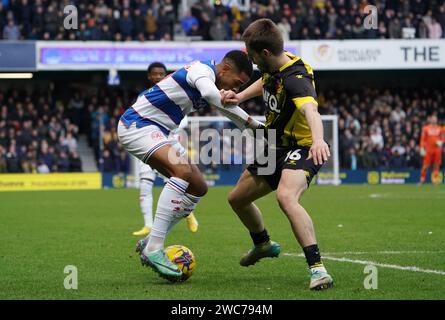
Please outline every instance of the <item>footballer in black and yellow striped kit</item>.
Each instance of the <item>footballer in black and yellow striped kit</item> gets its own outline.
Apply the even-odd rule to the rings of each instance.
[[[329,146],[324,139],[322,119],[319,113],[313,72],[311,67],[300,58],[284,50],[284,41],[280,30],[271,19],[258,19],[248,26],[242,36],[248,55],[262,73],[262,77],[240,92],[221,92],[222,102],[228,105],[235,105],[262,95],[266,108],[267,147],[268,154],[267,168],[275,167],[274,173],[265,176],[258,163],[251,164],[242,174],[237,184],[228,197],[229,203],[249,232],[254,246],[240,258],[240,265],[244,267],[253,265],[263,258],[279,256],[281,249],[279,243],[272,241],[264,222],[260,209],[254,202],[275,190],[278,205],[288,219],[296,240],[303,250],[310,273],[309,290],[323,290],[333,287],[333,279],[323,264],[312,221],[306,209],[301,205],[300,200],[313,177],[330,156]]]
[[[284,169],[302,169],[305,173],[308,185],[321,167],[321,165],[315,165],[312,160],[306,160],[308,156],[308,151],[312,144],[312,135],[309,126],[305,117],[300,111],[301,106],[309,102],[318,105],[313,71],[311,67],[299,57],[289,52],[284,52],[291,60],[284,65],[277,71],[273,73],[263,73],[262,77],[263,87],[263,98],[266,108],[266,128],[269,130],[276,130],[276,143],[268,146],[276,149],[276,169],[274,174],[267,176],[263,176],[272,189],[276,189],[281,177],[281,171]],[[253,173],[257,173],[259,165],[255,163],[247,168]]]

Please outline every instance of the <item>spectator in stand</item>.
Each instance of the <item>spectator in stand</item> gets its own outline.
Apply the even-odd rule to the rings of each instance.
[[[197,18],[196,17],[192,15],[191,11],[190,9],[181,21],[181,26],[184,33],[188,35],[190,31],[191,31],[193,26],[199,27],[199,23]]]
[[[401,32],[401,24],[398,18],[397,17],[393,19],[389,22],[388,30],[389,36],[389,37],[393,39],[397,39],[401,38],[402,33]]]
[[[141,9],[136,8],[133,13],[133,17],[132,17],[134,24],[133,39],[137,38],[141,32],[143,35],[145,28],[145,18],[142,14],[140,10]]]
[[[200,30],[199,25],[195,24],[191,26],[191,28],[187,34],[187,36],[194,37],[199,37],[203,38]]]
[[[345,160],[344,166],[351,170],[357,170],[358,168],[358,157],[356,153],[356,149],[353,147],[348,150],[348,155]]]
[[[116,170],[117,172],[128,173],[130,172],[130,159],[128,153],[124,150],[120,150],[119,154],[117,158]]]
[[[61,151],[59,155],[59,159],[57,161],[58,171],[61,172],[69,172],[70,163],[66,152],[62,151]]]
[[[431,19],[431,23],[430,23],[427,25],[429,37],[431,39],[438,39],[442,38],[442,34],[443,32],[441,24],[435,19],[437,18],[432,17]]]
[[[70,165],[69,166],[69,171],[72,172],[81,172],[82,170],[82,163],[80,158],[77,152],[73,152],[70,154],[69,161]]]
[[[355,18],[354,23],[351,28],[352,38],[356,39],[360,39],[364,37],[365,28],[364,28],[362,19],[358,16],[356,17]]]
[[[163,7],[161,7],[159,11],[159,15],[157,20],[158,24],[158,32],[161,40],[167,41],[171,41],[173,38],[173,28],[174,22],[172,14]]]
[[[71,153],[76,151],[77,149],[77,140],[76,140],[71,132],[68,132],[66,136],[66,144],[68,148],[68,151],[71,152]]]
[[[57,28],[58,30],[59,18],[57,12],[53,5],[49,5],[47,8],[43,18],[44,20],[44,31],[48,33],[50,38],[53,38],[56,34]]]
[[[50,173],[50,170],[46,163],[42,162],[44,161],[39,160],[37,164],[36,172],[38,173],[47,174],[45,173]]]
[[[104,172],[115,172],[116,170],[115,162],[111,155],[110,151],[107,149],[105,149],[103,153],[103,157],[102,170]]]
[[[124,10],[122,16],[119,20],[118,22],[118,26],[120,33],[125,40],[130,39],[131,39],[133,32],[134,27],[132,18],[130,16],[129,10]]]
[[[11,173],[16,173],[21,172],[20,162],[16,152],[16,147],[15,143],[11,142],[8,153],[6,155],[6,159],[7,171]]]
[[[157,31],[158,29],[157,22],[152,9],[148,9],[144,19],[145,21],[145,33],[149,40],[156,40],[157,38]]]
[[[283,37],[284,42],[285,41],[289,41],[290,39],[291,26],[288,21],[287,18],[283,17],[279,23],[277,25]]]
[[[221,17],[216,17],[212,24],[210,28],[210,36],[212,40],[221,41],[227,40],[226,39],[228,35],[227,30],[224,25]]]
[[[8,40],[19,40],[20,38],[20,32],[19,28],[14,22],[11,18],[8,22],[8,24],[4,27],[3,32],[3,39]]]

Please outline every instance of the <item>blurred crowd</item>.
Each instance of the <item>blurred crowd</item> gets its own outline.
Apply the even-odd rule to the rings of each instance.
[[[105,172],[129,172],[130,167],[129,156],[122,148],[118,142],[115,127],[118,119],[123,110],[122,98],[115,93],[104,91],[97,94],[80,94],[76,92],[69,96],[56,94],[52,85],[43,89],[35,89],[31,92],[17,89],[4,90],[0,89],[0,173],[22,173],[75,172],[82,172],[82,162],[78,147],[80,134],[84,134],[88,145],[93,150],[98,169]]]
[[[390,38],[430,38],[435,39],[445,37],[445,0],[400,0],[394,1],[340,0],[336,1],[324,0],[304,0],[298,1],[276,0],[251,0],[248,8],[242,11],[237,5],[223,6],[221,1],[200,0],[187,2],[193,4],[187,12],[182,12],[181,0],[74,0],[66,1],[44,0],[0,0],[0,38],[8,40],[79,40],[136,41],[156,40],[171,41],[185,36],[203,40],[239,40],[246,27],[253,21],[260,18],[269,18],[276,22],[286,40],[309,39],[363,39]],[[364,9],[369,5],[374,5],[377,9],[377,28],[365,28],[364,19],[371,12]],[[66,19],[71,10],[63,11],[67,4],[75,5],[78,13],[77,29],[64,28],[64,23],[73,23],[71,19]]]
[[[335,114],[339,116],[339,156],[341,168],[354,170],[363,169],[417,169],[421,168],[420,141],[422,128],[427,122],[429,115],[434,114],[438,116],[440,124],[445,125],[445,88],[431,88],[425,87],[414,90],[410,90],[398,88],[390,89],[377,89],[367,88],[356,90],[341,90],[335,89],[318,92],[319,110],[321,114]],[[252,115],[264,115],[264,106],[260,99],[245,102],[241,107],[248,113]],[[201,115],[216,115],[217,111],[201,109],[197,114]],[[326,140],[330,137],[330,132],[326,129]],[[443,149],[445,160],[445,145]]]
[[[196,3],[181,21],[183,31],[189,36],[199,36],[206,40],[239,40],[243,32],[252,21],[262,18],[268,18],[274,21],[280,29],[285,40],[345,39],[431,38],[435,39],[445,37],[445,4],[443,0],[434,1],[414,0],[382,1],[350,0],[328,1],[324,0],[294,1],[265,0],[251,1],[249,10],[242,12],[236,7],[210,6],[206,0]],[[365,8],[369,5],[374,5],[377,10],[376,26],[371,28],[366,27],[365,19],[371,11]]]
[[[331,90],[320,95],[321,111],[325,114],[339,114],[339,129],[340,159],[341,167],[349,169],[391,169],[404,168],[417,169],[421,167],[420,142],[423,126],[427,122],[429,115],[434,114],[438,116],[440,124],[444,125],[445,115],[445,90],[424,87],[414,90],[399,89],[395,90],[388,89],[380,90],[367,88],[351,92],[340,92]]]
[[[30,94],[17,90],[3,91],[0,87],[0,173],[20,173],[76,172],[81,171],[82,164],[78,152],[78,139],[79,126],[73,123],[66,107],[54,101],[51,91],[35,91]]]
[[[90,99],[88,97],[85,111],[90,117],[89,122],[91,126],[87,133],[90,145],[93,148],[98,165],[99,170],[105,172],[119,172],[128,173],[130,170],[130,157],[118,140],[116,128],[120,117],[125,112],[125,106],[130,106],[125,100],[120,91],[106,90],[100,92],[98,96],[95,96]]]
[[[0,90],[0,172],[64,172],[81,171],[82,165],[78,150],[78,136],[84,133],[96,159],[98,168],[104,172],[129,172],[130,166],[129,155],[118,142],[116,127],[119,117],[137,96],[137,92],[120,88],[103,87],[93,92],[78,90],[67,96],[55,94],[52,85],[42,90],[37,88],[30,92],[23,90]],[[353,90],[330,89],[326,91],[318,90],[319,110],[321,114],[337,114],[339,118],[339,152],[341,168],[354,170],[361,169],[393,169],[404,168],[419,169],[421,164],[419,145],[422,127],[430,114],[437,114],[440,123],[444,124],[445,116],[445,88],[420,87],[413,91],[399,88],[387,89],[366,88]],[[258,99],[246,102],[240,106],[252,115],[264,115],[264,104]],[[216,110],[211,108],[197,110],[192,116],[219,115]],[[238,161],[245,156],[237,150],[232,150],[232,154],[222,154],[231,157],[231,161]],[[202,169],[212,171],[213,164]],[[212,124],[213,127],[224,127],[220,124]],[[228,143],[221,140],[221,146]]]

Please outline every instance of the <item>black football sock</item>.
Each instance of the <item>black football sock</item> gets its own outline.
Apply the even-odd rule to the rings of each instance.
[[[250,235],[253,241],[254,245],[257,245],[268,242],[270,239],[266,229],[264,229],[264,230],[258,233],[256,233],[250,232]]]
[[[321,261],[321,258],[318,246],[319,245],[315,244],[303,248],[307,263],[310,269],[311,268],[321,266],[323,265]]]

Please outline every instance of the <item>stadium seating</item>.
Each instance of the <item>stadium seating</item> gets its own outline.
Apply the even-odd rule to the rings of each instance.
[[[242,13],[237,7],[227,8],[221,5],[210,6],[208,0],[200,0],[193,5],[189,12],[181,13],[179,0],[138,0],[116,1],[106,0],[94,1],[82,0],[74,1],[78,9],[79,25],[78,30],[66,30],[60,22],[63,18],[63,10],[64,2],[47,0],[21,1],[4,0],[0,2],[0,38],[10,40],[26,39],[31,40],[98,40],[119,41],[136,40],[140,41],[157,40],[171,41],[186,36],[194,39],[211,40],[237,40],[250,22],[259,18],[270,18],[278,24],[285,39],[366,39],[389,38],[444,38],[445,22],[445,1],[417,0],[393,1],[298,1],[268,0],[251,1],[250,10]],[[368,5],[378,3],[378,29],[365,30],[362,23],[364,8]]]
[[[73,123],[74,118],[66,105],[56,102],[50,91],[44,97],[37,90],[28,95],[25,91],[11,90],[6,91],[0,90],[0,173],[17,173],[21,172],[30,173],[36,172],[40,173],[55,172],[76,172],[81,171],[82,165],[77,148],[77,138],[79,127]]]

